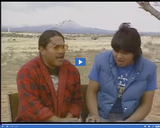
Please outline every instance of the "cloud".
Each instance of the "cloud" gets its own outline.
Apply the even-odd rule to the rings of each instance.
[[[30,12],[40,9],[52,8],[57,7],[63,7],[68,8],[72,7],[72,8],[76,7],[76,5],[73,1],[72,3],[70,2],[2,2],[2,9],[5,10],[19,12],[19,11]]]
[[[17,12],[19,11],[2,10],[2,26],[6,25],[13,26],[21,26],[40,25],[49,24],[58,23],[68,19],[74,20],[74,16],[76,15],[76,10],[73,8],[65,8],[61,6],[57,6],[53,8],[36,9],[38,10],[36,10],[31,12],[27,12],[27,13],[23,11]]]
[[[14,3],[14,7],[11,3],[6,8],[3,2],[2,13],[2,26],[6,25],[15,26],[37,25],[52,24],[61,22],[65,20],[72,20],[83,26],[97,28],[112,30],[116,30],[122,22],[131,22],[132,26],[137,28],[140,31],[160,31],[159,29],[160,27],[160,23],[158,19],[157,19],[149,13],[143,10],[144,9],[137,8],[140,6],[135,2],[70,2],[47,2],[46,4],[41,2],[33,2],[35,3],[29,2],[28,1],[26,5],[25,3],[21,1],[20,5]],[[18,9],[21,10],[27,10],[25,11],[17,11]],[[15,12],[14,8],[18,8]],[[8,7],[10,6],[11,8]]]

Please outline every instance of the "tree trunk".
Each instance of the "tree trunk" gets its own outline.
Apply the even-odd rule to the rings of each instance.
[[[150,14],[154,16],[159,20],[160,20],[160,12],[156,10],[156,9],[151,6],[149,2],[137,2],[141,7],[140,8],[144,9],[144,10],[149,12]]]

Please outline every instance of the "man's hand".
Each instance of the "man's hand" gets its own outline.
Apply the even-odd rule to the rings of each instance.
[[[114,122],[126,122],[128,121],[120,120],[118,120],[116,121]]]
[[[81,122],[81,119],[79,118],[73,118],[65,117],[67,118],[62,118],[55,116],[52,117],[45,121],[46,122]]]
[[[61,122],[81,122],[81,119],[79,118],[62,118],[58,121]]]
[[[93,115],[89,117],[86,119],[86,122],[99,122],[100,121],[100,117],[96,115]]]

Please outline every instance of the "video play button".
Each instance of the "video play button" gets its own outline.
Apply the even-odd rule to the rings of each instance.
[[[75,58],[75,66],[86,66],[86,58]]]
[[[79,64],[83,63],[81,62],[83,61],[79,60]]]

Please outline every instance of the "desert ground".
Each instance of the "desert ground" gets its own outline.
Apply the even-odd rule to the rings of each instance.
[[[16,77],[18,71],[23,64],[32,59],[38,55],[39,55],[38,48],[38,36],[28,36],[33,34],[27,34],[25,35],[29,35],[24,37],[24,32],[21,37],[15,36],[7,36],[7,33],[1,33],[1,44],[2,48],[1,55],[1,96],[1,116],[2,122],[11,122],[10,109],[9,105],[8,94],[17,92]],[[70,60],[74,65],[75,63],[75,58],[86,58],[86,66],[76,66],[79,70],[81,77],[81,83],[84,84],[88,83],[88,75],[92,67],[94,61],[97,54],[104,51],[105,50],[110,50],[111,48],[110,44],[112,37],[113,36],[99,35],[98,34],[98,39],[94,39],[93,40],[92,35],[82,35],[74,34],[76,35],[71,35],[67,34],[69,35],[65,35],[65,41],[69,46],[69,48],[66,54],[65,58]],[[158,85],[160,88],[160,36],[158,37],[141,36],[142,40],[142,49],[144,53],[144,57],[145,56],[155,62],[158,67]],[[155,95],[152,109],[146,119],[149,121],[158,122],[160,122],[160,89],[157,89]]]

